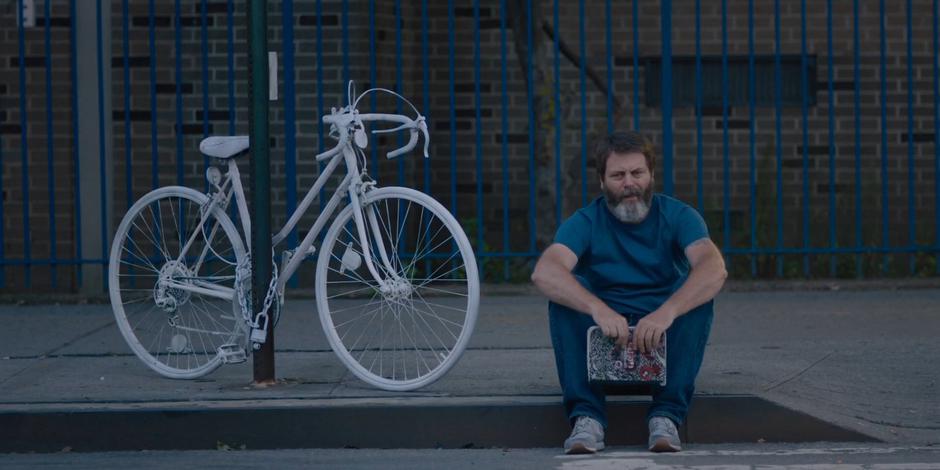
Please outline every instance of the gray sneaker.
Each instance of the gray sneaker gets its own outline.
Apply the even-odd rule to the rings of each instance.
[[[566,454],[590,454],[604,449],[604,430],[600,423],[595,419],[585,416],[579,416],[569,437],[564,443],[564,449]]]
[[[676,426],[670,419],[661,416],[657,416],[650,419],[648,423],[649,429],[649,436],[648,447],[651,452],[677,452],[681,450],[681,445]]]

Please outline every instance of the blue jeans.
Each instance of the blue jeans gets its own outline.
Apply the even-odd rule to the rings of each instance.
[[[647,419],[656,416],[668,417],[678,425],[684,422],[694,391],[694,383],[702,362],[713,316],[713,302],[710,301],[677,318],[667,331],[667,375],[666,386],[653,386],[652,402],[647,414]],[[550,332],[555,354],[557,371],[562,389],[565,410],[571,422],[578,416],[588,416],[598,420],[606,429],[607,425],[604,393],[600,386],[589,384],[586,367],[586,331],[595,324],[592,317],[562,305],[550,301],[549,306]],[[630,325],[635,326],[637,321],[646,314],[625,314]],[[583,279],[577,278],[585,287],[591,290]],[[612,306],[616,311],[618,306]]]

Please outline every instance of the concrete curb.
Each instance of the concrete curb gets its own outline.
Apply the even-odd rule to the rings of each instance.
[[[57,452],[65,449],[78,452],[132,450],[327,448],[522,448],[558,447],[570,431],[555,397],[424,397],[409,399],[278,400],[187,403],[52,404],[24,407],[7,405],[0,407],[0,452]],[[686,425],[680,430],[684,443],[748,442],[878,441],[870,436],[836,426],[755,396],[697,396]],[[611,425],[606,439],[608,445],[643,445],[646,440],[645,417],[647,400],[611,398],[608,408]]]

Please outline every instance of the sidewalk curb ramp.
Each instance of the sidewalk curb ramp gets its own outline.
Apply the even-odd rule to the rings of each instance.
[[[246,400],[242,401],[9,404],[0,404],[0,452],[32,452],[148,450],[323,448],[520,448],[559,447],[569,431],[558,396],[462,397],[440,397]],[[696,395],[688,421],[679,431],[685,443],[856,441],[877,442],[873,437],[840,427],[754,396],[738,395]],[[607,402],[610,425],[606,445],[643,445],[646,441],[645,414],[648,400],[614,397]]]

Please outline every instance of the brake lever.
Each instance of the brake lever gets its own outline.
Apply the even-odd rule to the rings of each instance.
[[[424,147],[423,152],[424,158],[429,158],[429,134],[425,118],[424,116],[420,116],[415,120],[418,127],[422,132],[424,137]]]

